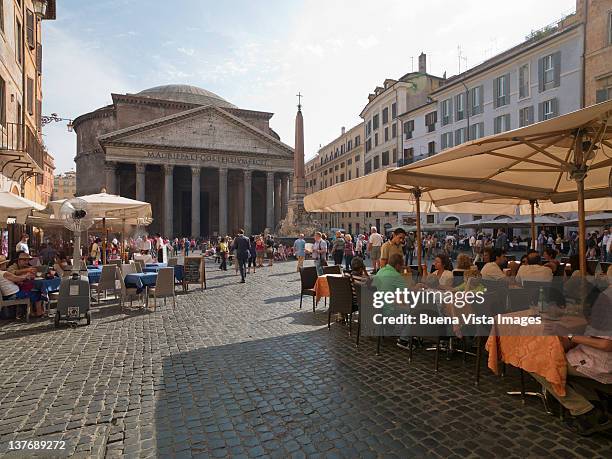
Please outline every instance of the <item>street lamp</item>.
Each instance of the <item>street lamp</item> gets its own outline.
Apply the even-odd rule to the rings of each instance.
[[[33,3],[34,11],[36,15],[39,19],[41,19],[46,16],[47,6],[47,0],[33,0]]]
[[[51,115],[42,115],[41,118],[41,126],[44,126],[52,122],[68,121],[67,122],[67,128],[69,132],[72,132],[73,128],[73,121],[72,119],[64,118],[59,117],[57,113],[51,113]]]

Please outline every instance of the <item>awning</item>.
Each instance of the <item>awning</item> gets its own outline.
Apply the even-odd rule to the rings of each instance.
[[[7,191],[3,192],[0,192],[0,227],[6,225],[8,219],[14,219],[14,223],[24,224],[28,215],[30,215],[33,210],[41,210],[45,208],[44,206],[19,196]]]

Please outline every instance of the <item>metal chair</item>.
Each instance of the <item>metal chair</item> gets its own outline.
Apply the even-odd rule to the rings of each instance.
[[[353,306],[353,297],[350,279],[347,277],[328,277],[327,279],[330,290],[330,298],[328,312],[328,329],[331,329],[331,317],[332,313],[342,313],[348,315],[349,319],[349,336],[352,336],[352,313],[357,310]]]
[[[174,280],[174,267],[168,267],[166,268],[161,268],[158,270],[156,283],[155,287],[150,287],[148,290],[148,297],[152,292],[154,299],[154,310],[156,310],[157,298],[164,298],[164,305],[167,305],[167,297],[172,297],[173,305],[174,310],[176,303],[176,298]]]
[[[137,273],[136,267],[135,264],[130,263],[128,264],[122,264],[120,267],[121,274],[124,278],[129,274],[133,274]]]
[[[300,271],[301,292],[300,293],[300,310],[302,307],[303,295],[312,296],[313,300],[313,313],[315,312],[316,304],[316,293],[314,289],[317,279],[317,272],[316,267],[312,266],[313,267],[303,267]]]
[[[117,299],[117,283],[118,269],[115,264],[110,264],[108,265],[103,265],[99,283],[90,284],[90,288],[97,291],[97,302],[100,303],[100,295],[101,291],[104,291],[105,300],[107,297],[108,290],[112,290],[114,295]]]
[[[139,260],[135,260],[130,263],[135,266],[136,272],[137,273],[141,273],[143,272],[144,264]]]
[[[123,275],[119,276],[121,288],[120,308],[123,309],[126,299],[129,299],[130,303],[130,307],[132,306],[132,302],[135,297],[141,297],[143,293],[139,293],[137,288],[133,287],[127,287],[125,283],[125,279]]]

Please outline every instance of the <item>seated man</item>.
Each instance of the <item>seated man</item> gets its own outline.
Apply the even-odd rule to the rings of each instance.
[[[42,313],[41,309],[40,294],[27,289],[22,290],[18,284],[22,284],[34,278],[34,274],[29,272],[23,275],[16,275],[9,271],[4,271],[3,269],[8,262],[5,256],[0,255],[0,292],[2,295],[3,300],[11,300],[28,298],[29,297],[34,307],[34,315],[38,315]],[[22,313],[15,309],[15,318],[21,318]]]
[[[7,271],[17,276],[19,276],[36,273],[36,268],[29,265],[29,263],[32,258],[28,253],[24,252],[19,252],[16,258],[13,263],[9,265]]]
[[[601,395],[612,396],[612,315],[609,311],[612,307],[612,286],[600,294],[593,308],[589,323],[584,332],[584,336],[574,336],[570,334],[566,337],[560,337],[566,351],[567,369],[566,396],[561,396],[556,393],[549,382],[539,375],[531,373],[570,413],[573,417],[568,424],[569,428],[581,435],[586,436],[609,429],[612,425],[601,399]]]
[[[557,251],[550,247],[544,249],[543,255],[544,261],[544,266],[548,267],[552,271],[553,275],[556,273],[561,263],[556,259],[557,255]]]
[[[484,265],[481,271],[482,279],[487,280],[501,281],[506,279],[506,276],[503,271],[507,264],[507,260],[505,255],[502,249],[496,248],[490,249],[490,261]]]
[[[523,281],[548,282],[552,282],[553,278],[553,273],[549,267],[540,265],[541,261],[540,255],[536,252],[532,252],[527,255],[527,265],[521,265],[516,276],[516,282],[522,286]]]

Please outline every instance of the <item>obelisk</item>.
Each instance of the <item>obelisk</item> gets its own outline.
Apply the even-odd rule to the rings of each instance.
[[[304,202],[305,189],[304,164],[304,119],[302,116],[302,102],[301,104],[302,95],[298,92],[298,110],[295,116],[295,154],[293,158],[293,196],[297,198],[298,197]]]
[[[294,163],[293,186],[291,202],[288,205],[294,209],[294,214],[299,217],[304,211],[304,207],[303,202],[305,194],[305,171],[304,148],[304,131],[303,118],[301,108],[301,99],[302,95],[298,92],[298,109],[295,121],[295,135],[294,158]]]

